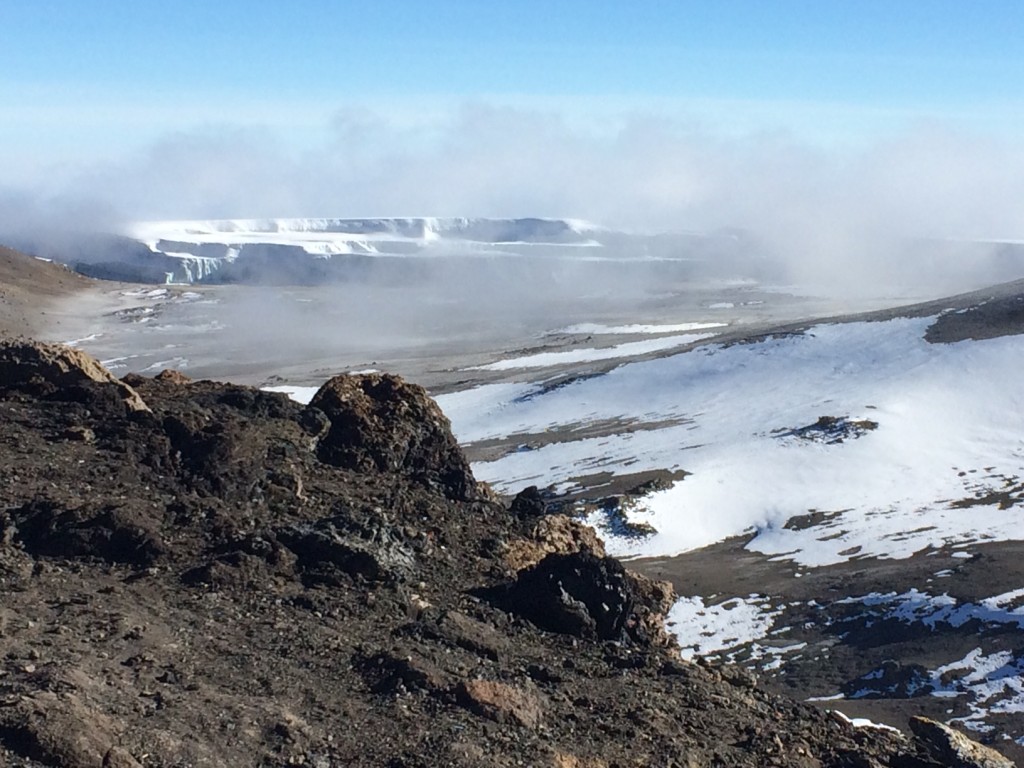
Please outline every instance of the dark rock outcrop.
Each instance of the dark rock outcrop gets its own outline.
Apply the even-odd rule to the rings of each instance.
[[[540,491],[536,486],[529,486],[521,491],[514,497],[510,507],[510,512],[519,517],[525,519],[537,518],[543,516],[546,512],[546,504]]]
[[[671,585],[627,571],[618,560],[604,555],[603,547],[592,548],[586,540],[574,542],[576,549],[565,546],[561,551],[546,555],[536,563],[519,571],[513,582],[493,592],[492,597],[497,603],[546,630],[588,639],[626,641],[645,646],[670,646],[672,642],[665,629],[665,618],[675,599]]]
[[[538,519],[526,531],[523,537],[515,539],[508,544],[504,559],[507,565],[514,571],[519,571],[538,563],[549,554],[569,554],[581,552],[588,552],[602,558],[606,554],[603,544],[593,529],[576,520],[564,515],[548,515]]]
[[[118,380],[89,355],[68,346],[2,339],[0,343],[0,390],[21,390],[37,396],[80,402],[107,396],[121,400],[129,411],[148,411],[146,404],[133,388]]]
[[[324,412],[329,422],[329,429],[319,440],[318,454],[321,460],[335,466],[363,471],[399,472],[440,487],[449,498],[466,499],[473,495],[475,483],[467,462],[451,432],[449,421],[423,389],[392,375],[381,374],[338,375],[323,385],[310,402],[309,407]]]
[[[381,520],[372,525],[354,526],[348,518],[328,518],[315,523],[278,529],[275,536],[294,554],[306,580],[313,583],[324,583],[339,586],[345,582],[339,576],[344,575],[372,581],[399,581],[411,572],[415,563],[415,554],[404,542],[397,529]]]
[[[569,554],[550,554],[535,565],[520,572],[515,580],[498,598],[504,606],[543,629],[590,639],[621,640],[626,638],[636,603],[636,595],[620,561],[586,552]]]
[[[63,508],[44,500],[37,500],[7,512],[2,527],[31,554],[60,557],[93,557],[104,561],[146,567],[154,563],[166,549],[150,516],[139,516],[134,510],[119,509],[115,504],[94,512],[77,508]]]
[[[945,766],[952,768],[1014,768],[1014,763],[991,748],[981,745],[959,732],[943,724],[924,717],[913,717],[910,722],[912,732],[928,754]]]

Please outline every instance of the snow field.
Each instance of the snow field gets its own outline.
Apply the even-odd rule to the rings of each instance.
[[[669,357],[623,365],[609,373],[530,397],[540,388],[528,385],[490,385],[437,398],[462,442],[566,430],[560,441],[474,466],[477,477],[510,494],[527,485],[549,486],[602,470],[619,474],[658,469],[684,469],[692,475],[642,499],[636,517],[659,531],[647,539],[612,539],[607,543],[614,554],[662,556],[702,547],[734,535],[756,532],[751,549],[811,566],[842,562],[856,556],[907,557],[927,547],[1019,537],[1019,514],[979,500],[987,492],[1014,486],[1024,474],[1024,395],[1018,386],[1024,342],[1020,336],[936,346],[922,339],[932,317],[817,326],[802,334],[731,346],[707,345]],[[778,439],[774,433],[812,424],[822,415],[877,421],[878,429],[836,445]],[[676,422],[671,426],[574,441],[567,431],[573,425],[616,419],[640,423]],[[817,525],[785,527],[787,520],[813,511],[837,513]],[[966,499],[975,506],[954,506]]]

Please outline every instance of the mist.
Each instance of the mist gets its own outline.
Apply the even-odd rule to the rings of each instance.
[[[991,270],[987,254],[967,242],[1024,239],[1024,150],[1008,141],[970,134],[939,124],[920,124],[860,145],[825,146],[779,131],[735,136],[709,130],[701,124],[637,113],[603,124],[573,122],[558,113],[471,103],[440,117],[426,117],[413,125],[355,106],[338,112],[318,145],[297,147],[267,128],[217,127],[168,134],[138,153],[42,181],[32,190],[0,191],[0,239],[16,245],[58,251],[86,233],[110,233],[132,220],[197,218],[426,216],[573,217],[632,232],[714,232],[725,229],[742,230],[760,257],[783,266],[781,279],[841,293],[872,292],[883,282],[935,283],[934,291],[1015,275]]]

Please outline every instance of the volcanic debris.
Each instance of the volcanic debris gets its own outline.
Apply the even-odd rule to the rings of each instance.
[[[683,662],[664,631],[664,616],[673,599],[670,587],[636,576],[606,554],[592,531],[521,496],[513,513],[476,482],[441,413],[422,389],[389,375],[339,376],[327,382],[307,407],[274,393],[166,374],[118,381],[87,355],[65,348],[8,340],[0,351],[0,763],[28,768],[219,766],[795,766],[811,767],[1001,765],[984,750],[972,764],[955,731],[956,764],[937,745],[936,726],[915,725],[915,736],[852,726],[817,708],[767,693],[731,668]]]

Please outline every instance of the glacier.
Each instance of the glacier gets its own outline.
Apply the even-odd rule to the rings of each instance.
[[[447,251],[471,251],[492,246],[513,246],[600,247],[601,243],[592,237],[602,229],[585,221],[539,218],[505,219],[415,217],[366,219],[314,218],[201,220],[141,222],[130,226],[124,235],[145,245],[154,256],[177,261],[167,271],[167,281],[175,283],[214,281],[226,276],[220,268],[241,259],[256,263],[274,259],[276,272],[286,267],[302,281],[303,264],[311,259],[328,260],[335,256],[413,256],[445,245]]]
[[[686,268],[688,275],[708,269],[734,274],[737,263],[759,262],[734,234],[685,232],[646,234],[619,231],[576,218],[389,217],[385,218],[286,218],[150,221],[128,224],[119,235],[123,243],[104,249],[101,268],[90,267],[90,258],[82,259],[84,273],[96,276],[184,284],[205,282],[313,285],[341,280],[364,280],[371,273],[389,278],[408,269],[410,259],[418,259],[421,268],[442,269],[443,260],[458,260],[464,268],[468,259],[485,260],[514,259],[519,263],[567,263],[600,262],[611,269],[616,264],[666,264],[668,269]]]

